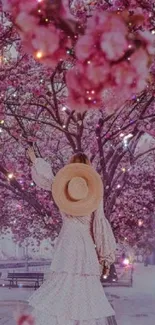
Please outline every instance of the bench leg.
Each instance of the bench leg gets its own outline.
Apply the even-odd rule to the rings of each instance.
[[[39,281],[36,281],[35,284],[34,290],[35,288],[35,290],[39,288]]]
[[[11,289],[13,287],[14,283],[13,279],[11,279],[9,285],[9,289]]]

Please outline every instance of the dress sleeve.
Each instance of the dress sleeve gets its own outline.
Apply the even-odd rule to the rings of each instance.
[[[94,215],[93,224],[93,236],[95,244],[98,257],[100,264],[103,264],[105,261],[109,266],[115,262],[116,241],[110,224],[108,220],[106,218],[104,214],[103,205],[103,201],[100,202],[99,208],[95,211]]]
[[[31,168],[31,173],[33,181],[41,188],[50,191],[51,189],[51,185],[54,178],[54,177],[50,164],[43,159],[41,158],[36,158],[34,164],[33,162],[33,166]]]

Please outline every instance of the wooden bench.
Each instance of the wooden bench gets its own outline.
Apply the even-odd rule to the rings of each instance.
[[[34,283],[34,288],[35,290],[40,287],[44,280],[44,273],[8,273],[7,280],[9,280],[9,288],[16,287],[20,286],[19,285],[19,281],[28,282]]]

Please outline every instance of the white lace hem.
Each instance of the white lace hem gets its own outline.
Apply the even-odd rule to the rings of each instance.
[[[35,325],[108,325],[109,323],[107,318],[98,319],[86,320],[77,320],[69,319],[66,317],[59,317],[52,315],[48,315],[46,311],[46,315],[44,312],[42,314],[39,310],[35,310],[35,311],[33,314],[33,315],[35,319]]]

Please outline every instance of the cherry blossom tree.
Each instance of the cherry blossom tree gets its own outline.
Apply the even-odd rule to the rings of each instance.
[[[54,69],[38,62],[25,52],[16,29],[9,14],[4,12],[1,3],[0,45],[1,55],[0,78],[0,187],[0,200],[2,215],[0,224],[1,230],[5,233],[10,227],[17,241],[22,241],[28,237],[34,237],[39,241],[45,238],[55,239],[61,227],[61,219],[49,193],[36,187],[30,175],[30,165],[25,153],[26,148],[33,143],[37,156],[46,157],[51,164],[54,174],[66,163],[71,155],[78,151],[86,152],[94,166],[101,175],[104,183],[104,194],[105,214],[111,222],[116,235],[117,239],[126,238],[131,244],[135,244],[137,236],[139,242],[141,235],[149,234],[154,235],[153,225],[154,209],[154,185],[153,180],[154,174],[152,153],[155,145],[148,148],[140,155],[135,151],[145,132],[150,133],[154,126],[155,117],[154,108],[154,65],[151,69],[151,78],[145,90],[138,95],[134,95],[130,101],[125,103],[115,112],[110,113],[110,109],[78,113],[70,110],[66,104],[67,90],[65,77],[69,67],[75,63],[72,58],[66,61],[62,60]],[[113,7],[110,1],[98,1],[87,4],[81,1],[81,5],[72,1],[71,10],[84,20],[96,6],[100,6],[106,10],[121,10],[125,8],[131,10],[125,1],[114,1]],[[154,11],[153,2],[150,1],[148,7],[144,1],[139,7],[145,14],[147,24],[152,31],[154,27]],[[138,1],[133,1],[133,7],[136,11]],[[117,95],[113,94],[113,99],[117,104]],[[147,164],[149,164],[150,170],[146,171]],[[144,195],[139,195],[140,191]]]

